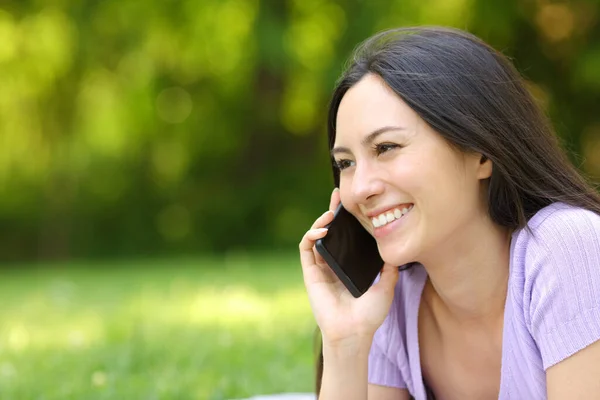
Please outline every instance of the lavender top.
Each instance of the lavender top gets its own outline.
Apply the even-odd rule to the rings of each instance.
[[[511,243],[508,287],[504,317],[501,374],[499,399],[546,399],[546,369],[600,339],[600,217],[593,212],[559,203],[555,203],[539,211],[528,222],[531,232],[524,229],[514,232]],[[406,389],[417,400],[425,400],[427,396],[421,372],[418,337],[418,309],[427,274],[422,265],[416,265],[411,269],[401,272],[390,311],[386,319],[375,335],[369,356],[368,381],[373,384]]]

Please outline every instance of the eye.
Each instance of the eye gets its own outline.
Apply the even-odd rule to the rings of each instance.
[[[379,143],[381,144],[376,144],[374,147],[375,152],[378,156],[389,151],[400,147],[400,145],[392,143]]]
[[[347,159],[342,159],[338,160],[335,160],[334,163],[334,167],[341,171],[354,165],[354,161]]]

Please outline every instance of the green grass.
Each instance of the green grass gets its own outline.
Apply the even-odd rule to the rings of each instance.
[[[56,265],[4,270],[0,279],[0,399],[228,399],[280,392],[311,392],[313,383],[313,334],[315,326],[304,289],[297,255],[264,257],[184,260]]]

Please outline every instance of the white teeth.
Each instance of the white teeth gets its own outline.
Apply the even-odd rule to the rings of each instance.
[[[414,205],[409,206],[411,207],[405,207],[401,210],[397,208],[392,211],[390,211],[383,213],[376,217],[372,217],[372,225],[376,228],[383,226],[393,221],[402,217],[408,213],[412,209]]]

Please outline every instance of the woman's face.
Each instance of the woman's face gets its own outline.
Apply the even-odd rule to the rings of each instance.
[[[486,213],[486,206],[479,180],[489,178],[491,171],[491,161],[480,163],[481,156],[477,154],[465,154],[454,149],[428,125],[377,76],[372,74],[366,76],[345,94],[340,104],[337,116],[336,138],[332,152],[340,171],[340,192],[342,204],[376,237],[382,258],[395,266],[417,261],[460,238],[466,227]]]

